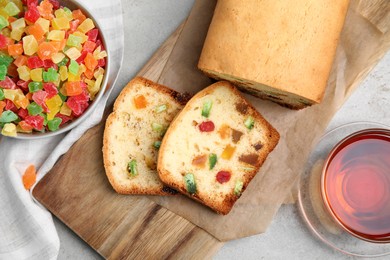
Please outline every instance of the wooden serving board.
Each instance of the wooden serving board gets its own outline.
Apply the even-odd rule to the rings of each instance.
[[[105,119],[100,124],[86,132],[58,162],[48,174],[38,183],[33,192],[34,197],[92,247],[105,258],[116,259],[202,259],[211,257],[223,244],[208,233],[185,219],[160,206],[145,196],[131,196],[119,195],[114,192],[107,179],[104,171],[102,153],[102,139]],[[184,23],[160,48],[140,72],[139,75],[158,82],[165,65],[184,26]]]

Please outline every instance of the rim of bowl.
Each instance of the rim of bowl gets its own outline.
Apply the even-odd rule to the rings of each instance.
[[[107,53],[104,75],[100,90],[91,103],[87,109],[81,116],[75,119],[71,122],[62,127],[57,130],[52,132],[48,131],[43,133],[38,132],[26,133],[17,133],[17,136],[5,136],[7,137],[17,139],[27,139],[29,140],[38,139],[55,136],[69,131],[81,123],[87,118],[100,102],[104,94],[107,87],[108,81],[108,72],[110,71],[110,67],[111,59],[109,53],[110,48],[107,44],[105,32],[101,28],[100,24],[83,4],[75,0],[60,0],[60,4],[73,10],[77,8],[82,10],[82,11],[88,18],[92,19],[96,27],[99,31],[99,35],[103,45]]]
[[[337,224],[343,230],[356,237],[365,241],[379,244],[390,243],[390,237],[386,239],[382,240],[375,240],[369,239],[351,231],[350,229],[340,221],[332,209],[332,208],[326,197],[325,180],[327,169],[331,161],[335,155],[339,152],[339,148],[347,141],[363,134],[368,133],[375,135],[376,134],[383,134],[390,137],[390,129],[382,128],[370,128],[366,129],[360,130],[348,135],[338,142],[332,149],[329,153],[325,161],[321,174],[321,195],[323,203],[327,211],[331,216],[331,217]]]

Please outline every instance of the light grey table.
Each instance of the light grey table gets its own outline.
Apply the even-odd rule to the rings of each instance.
[[[123,87],[139,70],[164,41],[187,16],[195,0],[122,0],[125,31],[125,54],[124,61],[117,84]],[[292,204],[281,208],[266,233],[226,243],[222,249],[216,254],[215,259],[352,259],[352,258],[332,250],[317,240],[309,231],[300,217],[297,207]],[[390,125],[390,52],[385,57],[358,88],[332,120],[329,126],[329,130],[346,122],[369,120]],[[59,259],[102,259],[99,255],[79,238],[61,222],[55,219],[55,224],[59,233],[61,243]]]

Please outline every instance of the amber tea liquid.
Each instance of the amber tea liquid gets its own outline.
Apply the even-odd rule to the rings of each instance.
[[[323,195],[325,197],[328,208],[336,221],[352,234],[366,240],[373,242],[390,242],[390,132],[386,130],[372,130],[368,131],[362,131],[348,138],[332,151],[325,167],[322,181]]]

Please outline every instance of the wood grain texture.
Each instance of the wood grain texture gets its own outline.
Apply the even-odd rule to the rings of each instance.
[[[206,232],[185,219],[160,206],[145,196],[132,196],[120,195],[114,192],[107,179],[104,171],[102,153],[102,141],[105,119],[100,124],[86,132],[58,162],[48,174],[38,183],[33,192],[33,196],[99,253],[104,257],[110,259],[199,259],[210,258],[223,244]],[[170,54],[180,33],[184,27],[183,23],[160,48],[140,72],[139,74],[154,81],[158,81]]]

